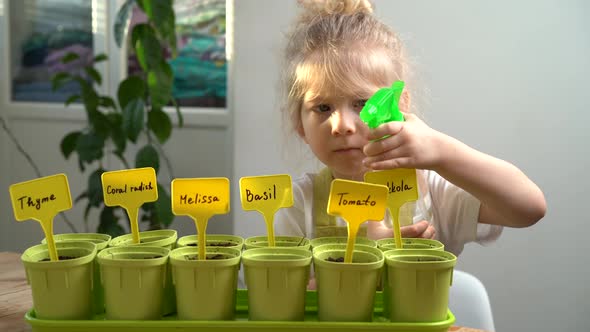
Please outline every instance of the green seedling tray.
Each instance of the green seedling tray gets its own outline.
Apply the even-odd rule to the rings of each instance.
[[[337,331],[341,332],[366,331],[411,332],[446,332],[456,319],[449,309],[447,319],[442,321],[421,323],[391,322],[382,316],[383,298],[382,292],[377,292],[375,299],[375,306],[373,322],[320,322],[317,318],[317,295],[315,291],[308,291],[306,297],[306,312],[304,321],[248,321],[248,312],[247,290],[240,289],[237,293],[236,310],[236,319],[229,321],[200,321],[178,320],[175,315],[168,315],[159,320],[105,320],[104,314],[97,315],[91,320],[48,320],[36,318],[34,310],[27,312],[24,319],[31,325],[33,332],[162,332],[214,331],[218,332],[279,331],[292,332],[296,330],[311,332]]]

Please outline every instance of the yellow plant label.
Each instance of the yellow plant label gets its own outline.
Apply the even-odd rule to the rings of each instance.
[[[38,221],[41,225],[46,238],[51,261],[58,261],[58,256],[53,236],[53,218],[61,211],[69,210],[72,206],[71,195],[67,178],[65,174],[58,174],[11,185],[9,188],[14,214],[17,221],[21,221],[31,219]]]
[[[104,198],[104,203],[108,206],[139,207],[144,203],[156,201],[158,197],[156,174],[154,169],[150,167],[143,168],[105,172],[101,175]]]
[[[402,205],[408,202],[417,200],[419,195],[417,182],[416,169],[410,169],[400,168],[383,171],[367,172],[364,178],[366,182],[384,185],[388,188],[387,208],[389,208],[393,221],[395,241],[398,248],[401,248],[402,243],[400,233],[400,227],[405,225],[400,224],[399,211]]]
[[[280,208],[292,206],[293,202],[292,187],[291,177],[285,173],[280,175],[256,176],[240,178],[240,198],[244,210],[268,211],[274,214]]]
[[[395,213],[399,212],[399,208],[404,204],[418,199],[418,189],[416,173],[416,169],[407,169],[401,168],[399,169],[395,169],[383,171],[367,172],[365,175],[365,181],[369,183],[379,184],[387,186],[389,194],[388,193],[387,205],[394,218],[400,217]]]
[[[358,225],[366,221],[381,221],[384,217],[386,206],[388,190],[386,186],[347,180],[337,179],[332,182],[328,203],[327,212],[331,215],[339,216],[346,220],[348,224],[355,223]]]
[[[229,179],[225,178],[182,178],[180,179],[174,179],[171,184],[172,211],[176,215],[184,215],[191,216],[196,219],[201,218],[207,219],[216,214],[225,214],[229,212],[230,208],[230,192]]]
[[[65,174],[58,174],[11,185],[9,189],[15,217],[17,221],[22,221],[30,219],[40,221],[51,220],[61,211],[69,210],[72,206],[71,196],[68,181]]]
[[[240,198],[242,206],[244,210],[254,210],[258,211],[264,216],[267,227],[269,246],[274,246],[274,227],[273,223],[274,215],[278,209],[293,206],[292,184],[291,177],[287,174],[280,174],[278,175],[254,176],[241,178],[239,183],[240,189]]]
[[[384,218],[386,206],[388,190],[386,186],[361,182],[338,179],[332,181],[327,210],[328,214],[342,217],[348,223],[348,241],[345,262],[349,263],[352,262],[352,255],[356,236],[360,225],[366,221],[380,221]]]
[[[158,194],[156,174],[154,169],[149,167],[133,169],[105,172],[101,175],[104,201],[105,205],[110,206],[120,206],[126,209],[129,219],[134,243],[140,243],[138,223],[138,211],[142,204],[158,200]]]
[[[218,214],[225,214],[229,212],[230,208],[230,192],[229,179],[225,178],[183,178],[179,179],[174,179],[171,183],[171,188],[172,212],[176,215],[186,215],[191,217],[194,221],[197,227],[198,239],[199,259],[203,260],[206,259],[206,231],[208,220],[211,216]]]

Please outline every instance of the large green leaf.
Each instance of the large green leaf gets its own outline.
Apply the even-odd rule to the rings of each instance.
[[[139,0],[138,4],[143,10],[154,25],[162,38],[168,42],[174,57],[176,54],[176,45],[175,22],[175,15],[173,7],[173,1],[169,0]]]
[[[136,76],[130,76],[121,82],[118,88],[117,96],[119,103],[121,109],[124,109],[131,100],[138,99],[144,99],[145,93],[145,82],[140,77]]]
[[[127,137],[123,129],[123,117],[121,113],[108,113],[107,116],[111,125],[111,138],[116,147],[115,153],[123,153],[126,147]]]
[[[88,187],[87,191],[89,204],[95,207],[99,207],[103,202],[103,190],[102,185],[101,176],[104,171],[103,169],[99,168],[90,175],[88,179]]]
[[[109,108],[115,111],[117,111],[117,107],[115,101],[110,97],[106,96],[102,96],[100,97],[99,98],[99,105],[103,107]]]
[[[116,208],[105,206],[101,212],[100,217],[100,221],[97,230],[99,233],[108,234],[114,237],[125,234],[125,230],[118,222],[118,218],[114,213]]]
[[[152,109],[148,114],[148,127],[156,136],[161,143],[167,141],[171,134],[172,130],[172,124],[170,118],[167,113],[160,109]]]
[[[126,0],[124,4],[122,5],[117,13],[114,26],[114,35],[117,46],[121,47],[124,37],[125,33],[125,29],[127,28],[129,18],[136,1],[134,0]]]
[[[72,78],[69,73],[62,72],[60,72],[51,77],[52,87],[52,91],[56,91],[61,88],[64,84],[72,79]]]
[[[65,102],[65,106],[67,106],[74,102],[79,100],[80,99],[80,95],[79,95],[75,94],[77,95],[72,95],[68,97],[68,98]]]
[[[63,56],[61,60],[62,63],[65,64],[69,63],[76,60],[80,58],[79,54],[78,54],[74,52],[69,52]]]
[[[171,199],[168,193],[164,187],[158,182],[158,199],[155,203],[155,207],[156,213],[159,223],[167,227],[171,224],[174,218],[172,211],[171,204]]]
[[[171,99],[171,95],[173,80],[173,74],[171,68],[164,60],[157,69],[148,72],[148,89],[151,99],[151,103],[154,108],[161,108],[167,105],[168,101]]]
[[[96,63],[100,62],[105,61],[109,58],[108,57],[106,54],[102,53],[94,57],[93,62]]]
[[[135,168],[152,167],[155,169],[156,175],[159,170],[159,155],[155,148],[151,145],[146,145],[137,152],[135,163]]]
[[[90,124],[93,129],[95,133],[105,140],[110,135],[112,126],[110,121],[108,117],[103,113],[99,111],[90,112],[89,117]]]
[[[132,99],[126,106],[123,110],[123,129],[130,140],[135,143],[141,131],[144,127],[144,121],[145,105],[142,99]]]
[[[71,132],[65,136],[64,137],[61,142],[60,147],[62,154],[63,155],[65,159],[69,159],[69,157],[74,150],[76,149],[77,141],[81,134],[81,132],[79,131],[73,131],[75,132]]]
[[[81,96],[83,102],[85,106],[85,110],[90,117],[91,112],[97,111],[100,99],[99,96],[93,86],[83,79],[79,77],[74,78],[80,85],[82,92]]]
[[[132,35],[133,43],[139,63],[143,70],[146,71],[156,68],[163,59],[162,52],[162,47],[159,41],[156,37],[156,32],[149,24],[138,24],[133,28]]]
[[[86,72],[93,80],[95,82],[99,85],[103,84],[102,83],[102,77],[98,71],[95,68],[88,66],[84,68]]]
[[[76,142],[76,150],[79,156],[81,164],[82,162],[90,163],[96,160],[99,160],[103,157],[104,139],[92,132],[88,132],[80,135]]]

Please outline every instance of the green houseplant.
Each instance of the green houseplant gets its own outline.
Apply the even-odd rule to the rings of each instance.
[[[87,187],[76,199],[76,203],[86,201],[84,217],[86,223],[89,212],[94,208],[101,209],[98,232],[118,236],[126,232],[119,222],[118,207],[104,206],[101,182],[101,175],[105,170],[103,160],[107,155],[112,154],[121,161],[126,168],[153,167],[157,174],[160,167],[160,157],[167,161],[160,146],[170,138],[172,131],[172,121],[163,108],[170,104],[175,106],[182,127],[182,115],[172,95],[173,73],[171,68],[164,57],[165,48],[171,49],[173,57],[176,53],[175,18],[172,0],[127,0],[119,10],[114,27],[115,37],[118,45],[122,46],[129,17],[135,5],[147,15],[147,21],[133,26],[129,31],[131,50],[137,57],[141,70],[140,74],[127,77],[119,83],[116,99],[98,93],[96,87],[102,83],[102,77],[95,68],[95,64],[108,59],[105,54],[97,55],[92,62],[79,73],[59,72],[52,78],[53,90],[58,89],[67,82],[73,81],[79,83],[80,93],[71,96],[65,101],[66,106],[79,100],[85,108],[87,122],[85,127],[66,134],[60,144],[62,154],[67,160],[76,153],[80,170],[84,172],[90,167],[97,167],[93,171],[89,171]],[[168,227],[173,220],[169,193],[162,184],[158,183],[159,197],[157,201],[142,206],[143,214],[141,220],[149,223],[149,229],[158,229]],[[127,149],[132,144],[139,144],[140,140],[146,144],[138,150],[133,164],[129,163]],[[79,56],[75,53],[68,53],[62,59],[63,64],[77,60]]]

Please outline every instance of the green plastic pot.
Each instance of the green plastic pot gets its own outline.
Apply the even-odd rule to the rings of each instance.
[[[74,258],[55,261],[49,261],[49,252],[46,244],[35,245],[25,250],[21,257],[26,272],[27,280],[31,287],[34,309],[38,317],[46,319],[67,320],[90,319],[93,314],[92,292],[93,284],[93,261],[97,252],[95,244],[88,242],[72,242],[56,242],[56,248],[59,257],[72,257]]]
[[[126,234],[112,239],[109,245],[112,247],[127,246],[152,246],[164,248],[171,250],[175,248],[177,237],[177,230],[165,229],[167,230],[162,230],[144,231],[139,233],[140,243],[138,244],[133,243],[133,239],[132,234]],[[163,310],[163,315],[168,315],[174,313],[176,310],[176,302],[174,286],[172,282],[171,270],[168,266],[167,277],[167,282],[165,290]]]
[[[233,320],[235,315],[236,297],[238,272],[240,264],[241,251],[235,248],[217,247],[206,247],[207,260],[198,260],[198,247],[184,247],[173,250],[170,254],[170,263],[172,267],[172,277],[176,289],[177,309],[178,320]]]
[[[295,247],[302,248],[308,250],[310,249],[310,243],[309,239],[303,237],[285,236],[275,236],[275,247]],[[255,236],[245,239],[244,245],[246,250],[254,248],[269,248],[268,243],[268,236]]]
[[[384,314],[389,317],[391,321],[416,322],[428,322],[444,320],[447,316],[449,289],[452,283],[453,269],[457,260],[456,256],[449,252],[434,250],[411,249],[403,250],[389,250],[384,253],[386,263],[387,275],[384,290]]]
[[[444,244],[441,242],[433,239],[415,238],[402,238],[402,249],[420,249],[435,250],[444,251]],[[395,240],[394,238],[386,238],[377,240],[377,247],[383,251],[391,250],[392,249],[396,249]]]
[[[419,249],[428,250],[433,250],[444,251],[444,244],[441,242],[433,239],[415,238],[402,238],[402,249],[405,250]],[[384,252],[390,250],[397,250],[394,238],[386,238],[377,240],[377,247]],[[378,290],[383,290],[383,280],[387,280],[387,269],[383,269],[383,274],[380,276],[378,284]],[[387,308],[388,304],[388,299],[385,299],[384,303],[384,307]],[[386,309],[384,312],[386,317],[388,315],[388,311]]]
[[[97,253],[107,247],[111,239],[111,236],[107,234],[95,233],[67,233],[63,234],[55,234],[53,239],[57,242],[70,241],[82,241],[94,243],[96,245]],[[95,314],[99,314],[104,312],[104,293],[100,279],[100,269],[97,258],[94,259],[93,278],[93,308]],[[43,244],[47,243],[45,238],[42,241]]]
[[[248,290],[248,296],[249,320],[290,321],[300,321],[304,320],[306,290],[312,258],[311,252],[307,249],[301,248],[276,248],[256,248],[244,251],[242,257],[244,268],[245,280]]]
[[[242,237],[234,235],[216,234],[211,235],[207,234],[206,239],[207,246],[219,247],[232,248],[242,250],[244,242],[244,240]],[[186,246],[197,247],[198,245],[198,235],[187,235],[189,236],[184,236],[178,239],[177,247],[188,247]]]
[[[379,275],[384,264],[383,254],[379,249],[362,245],[355,245],[352,263],[334,262],[326,259],[344,259],[346,248],[346,244],[325,244],[314,249],[313,258],[317,285],[318,307],[318,320],[323,321],[348,321],[367,322],[372,320],[375,294]]]
[[[122,320],[155,320],[161,318],[164,299],[165,286],[167,282],[167,263],[170,251],[166,248],[146,246],[123,246],[121,247],[113,247],[102,250],[97,256],[101,269],[101,279],[104,288],[105,314],[107,319]]]
[[[53,234],[54,241],[59,242],[69,241],[80,242],[90,242],[95,244],[98,252],[104,249],[110,244],[111,236],[107,234],[97,233],[65,233],[63,234]],[[47,243],[45,237],[42,241],[43,244]]]
[[[152,246],[166,248],[171,250],[175,248],[175,244],[177,239],[177,230],[165,229],[167,230],[159,230],[147,231],[139,232],[140,242],[141,243],[137,244],[133,243],[133,234],[127,234],[116,237],[110,241],[109,246],[113,247],[134,245],[135,246]]]
[[[348,238],[346,237],[322,237],[318,238],[310,239],[310,243],[312,250],[317,247],[321,245],[328,244],[347,244]],[[355,245],[359,244],[368,246],[377,248],[377,241],[369,239],[365,237],[356,237]]]

